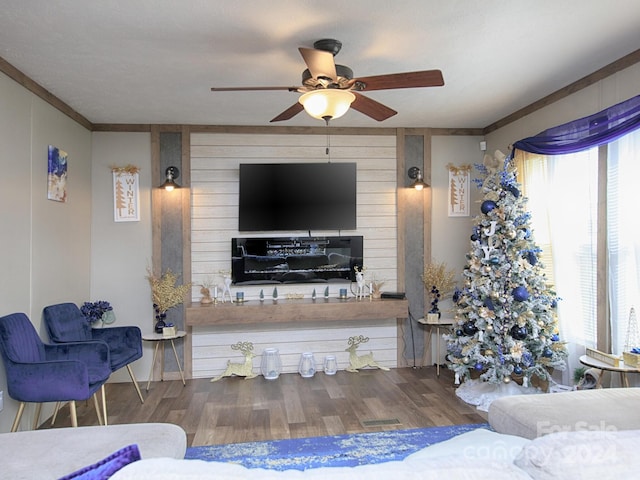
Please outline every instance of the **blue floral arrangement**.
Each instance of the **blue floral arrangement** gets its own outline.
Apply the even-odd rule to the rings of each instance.
[[[113,308],[109,302],[105,301],[97,301],[95,302],[85,302],[80,309],[82,313],[90,324],[102,321],[105,313],[113,310]]]

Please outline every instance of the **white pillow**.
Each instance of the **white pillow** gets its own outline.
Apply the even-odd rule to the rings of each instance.
[[[531,440],[516,436],[498,433],[484,428],[479,428],[456,436],[450,439],[424,448],[406,457],[405,461],[420,460],[441,457],[448,455],[456,455],[460,458],[484,459],[501,461],[512,463],[525,445],[529,444]]]
[[[536,439],[526,446],[515,460],[515,464],[527,472],[536,480],[565,479],[595,480],[633,478],[637,476],[640,469],[640,430],[614,431],[604,431],[578,431],[553,433]]]

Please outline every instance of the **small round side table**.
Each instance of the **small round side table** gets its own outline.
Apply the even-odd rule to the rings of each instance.
[[[164,368],[164,358],[165,342],[170,341],[174,354],[179,370],[183,385],[186,385],[185,379],[178,355],[175,347],[174,340],[185,337],[187,333],[184,331],[177,331],[175,335],[167,335],[155,333],[142,334],[143,341],[156,342],[156,345],[154,349],[154,354],[146,390],[148,392],[153,375],[154,365],[155,367],[158,351],[160,346],[162,343],[162,353],[160,358],[161,366],[161,373],[160,378],[163,382]]]
[[[619,372],[621,381],[621,386],[627,388],[629,387],[629,383],[626,373],[640,373],[640,369],[636,367],[627,367],[622,361],[618,367],[606,363],[583,354],[578,360],[584,365],[606,371],[615,372]],[[601,387],[602,376],[601,374],[598,380],[596,388]]]

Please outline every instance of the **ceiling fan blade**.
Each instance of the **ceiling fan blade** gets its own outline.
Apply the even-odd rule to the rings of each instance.
[[[389,89],[411,88],[441,86],[445,85],[441,70],[429,70],[427,71],[420,71],[392,74],[364,77],[352,80],[355,82],[362,82],[364,86],[361,91],[367,91]]]
[[[317,79],[323,77],[329,78],[335,81],[337,78],[336,70],[333,53],[321,50],[300,47],[299,50],[313,78]]]
[[[273,87],[211,87],[211,91],[217,92],[240,91],[286,91],[293,92],[298,91],[299,87],[271,86]]]
[[[357,92],[352,92],[355,94],[356,98],[351,105],[352,108],[378,121],[383,121],[397,114],[396,111],[366,96],[358,94]]]
[[[271,120],[269,122],[275,122],[282,121],[290,119],[302,111],[303,111],[304,107],[298,102],[297,102],[280,114]]]

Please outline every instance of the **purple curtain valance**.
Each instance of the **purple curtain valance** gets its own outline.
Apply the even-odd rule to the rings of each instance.
[[[544,131],[534,136],[516,142],[512,147],[528,152],[549,155],[557,155],[577,152],[612,142],[640,127],[640,95],[608,108],[600,112]]]

